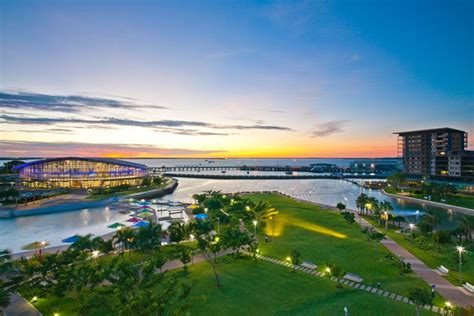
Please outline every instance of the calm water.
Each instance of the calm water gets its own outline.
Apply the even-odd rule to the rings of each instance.
[[[314,158],[310,159],[125,159],[125,160],[146,165],[150,167],[159,167],[166,166],[164,167],[181,166],[241,166],[245,165],[250,166],[308,166],[315,163],[327,163],[334,164],[340,167],[349,167],[350,163],[355,160],[363,160],[368,161],[372,159],[348,158]],[[2,165],[9,160],[0,160],[0,165]],[[34,160],[24,160],[26,163]]]
[[[299,198],[331,205],[346,201],[349,208],[355,208],[355,200],[360,193],[364,192],[381,200],[389,200],[398,212],[413,212],[417,210],[422,211],[426,210],[420,205],[401,201],[386,197],[377,191],[361,189],[359,186],[339,180],[219,180],[180,178],[177,191],[164,198],[189,202],[193,194],[208,190],[219,190],[225,192],[229,192],[269,190],[277,190]],[[60,245],[62,239],[75,234],[84,234],[91,233],[98,235],[109,233],[108,225],[116,221],[121,222],[125,221],[129,216],[118,213],[118,208],[112,206],[108,208],[101,208],[27,217],[12,219],[0,219],[0,248],[8,248],[16,252],[20,251],[21,246],[34,241],[47,240],[53,245]],[[439,212],[443,217],[443,227],[453,226],[453,217],[443,210],[428,208],[432,211]],[[416,221],[414,217],[410,219]]]

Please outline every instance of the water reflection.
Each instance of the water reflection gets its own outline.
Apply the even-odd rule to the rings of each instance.
[[[460,215],[454,212],[448,212],[442,209],[430,207],[423,207],[422,205],[388,197],[375,190],[364,189],[354,184],[345,181],[324,179],[320,180],[309,179],[305,180],[224,180],[202,179],[180,178],[178,189],[172,194],[163,198],[188,202],[192,202],[191,195],[208,190],[214,190],[226,192],[259,191],[280,191],[298,198],[335,206],[338,202],[342,202],[354,210],[356,197],[363,192],[382,201],[387,200],[391,202],[394,207],[395,214],[403,214],[400,216],[407,216],[409,221],[416,221],[416,211],[419,211],[418,220],[424,212],[434,214],[440,218],[440,227],[453,227]],[[16,252],[20,251],[21,246],[36,240],[47,240],[53,245],[60,245],[63,238],[76,234],[89,234],[101,235],[112,232],[106,227],[115,222],[123,222],[128,219],[128,215],[119,213],[119,207],[110,206],[92,209],[10,219],[0,219],[0,248],[9,248]]]

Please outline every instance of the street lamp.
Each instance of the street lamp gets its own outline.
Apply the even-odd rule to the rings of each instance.
[[[410,223],[409,226],[411,232],[410,236],[411,240],[412,243],[413,240],[413,231],[415,227],[416,226],[412,223]]]
[[[461,281],[461,276],[462,270],[461,272],[462,266],[462,253],[466,252],[465,251],[465,248],[462,246],[457,246],[456,249],[459,254],[459,265],[460,279]]]
[[[208,209],[209,208],[206,208],[205,207],[204,211],[207,215]]]
[[[100,253],[98,250],[94,250],[93,252],[92,250],[91,257],[94,259],[98,258],[98,257]]]
[[[253,220],[254,228],[254,234],[256,237],[256,229],[258,222],[257,220]]]

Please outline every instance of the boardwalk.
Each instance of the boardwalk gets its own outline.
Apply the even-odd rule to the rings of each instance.
[[[454,305],[467,307],[468,306],[474,306],[474,297],[466,293],[462,288],[454,286],[447,280],[441,276],[433,269],[429,267],[393,240],[386,236],[384,240],[381,243],[396,256],[411,264],[414,273],[431,285],[435,285],[435,289],[447,300],[454,304]],[[361,225],[365,226],[374,227],[364,219],[361,219]]]

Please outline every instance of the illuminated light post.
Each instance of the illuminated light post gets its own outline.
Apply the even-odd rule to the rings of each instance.
[[[218,235],[220,235],[220,218],[218,215],[217,220],[218,218]]]
[[[91,256],[93,259],[97,259],[99,257],[100,253],[98,250],[95,250],[91,252]]]
[[[254,230],[254,235],[257,236],[256,231],[256,229],[258,222],[257,220],[253,220]]]
[[[204,211],[207,215],[208,209],[208,208],[204,208]]]
[[[456,249],[459,254],[459,269],[460,277],[460,281],[462,280],[461,276],[462,272],[462,255],[465,251],[465,248],[462,246],[457,246]]]
[[[410,234],[411,242],[413,242],[413,231],[415,227],[416,226],[412,223],[409,224],[409,225],[411,233]]]

